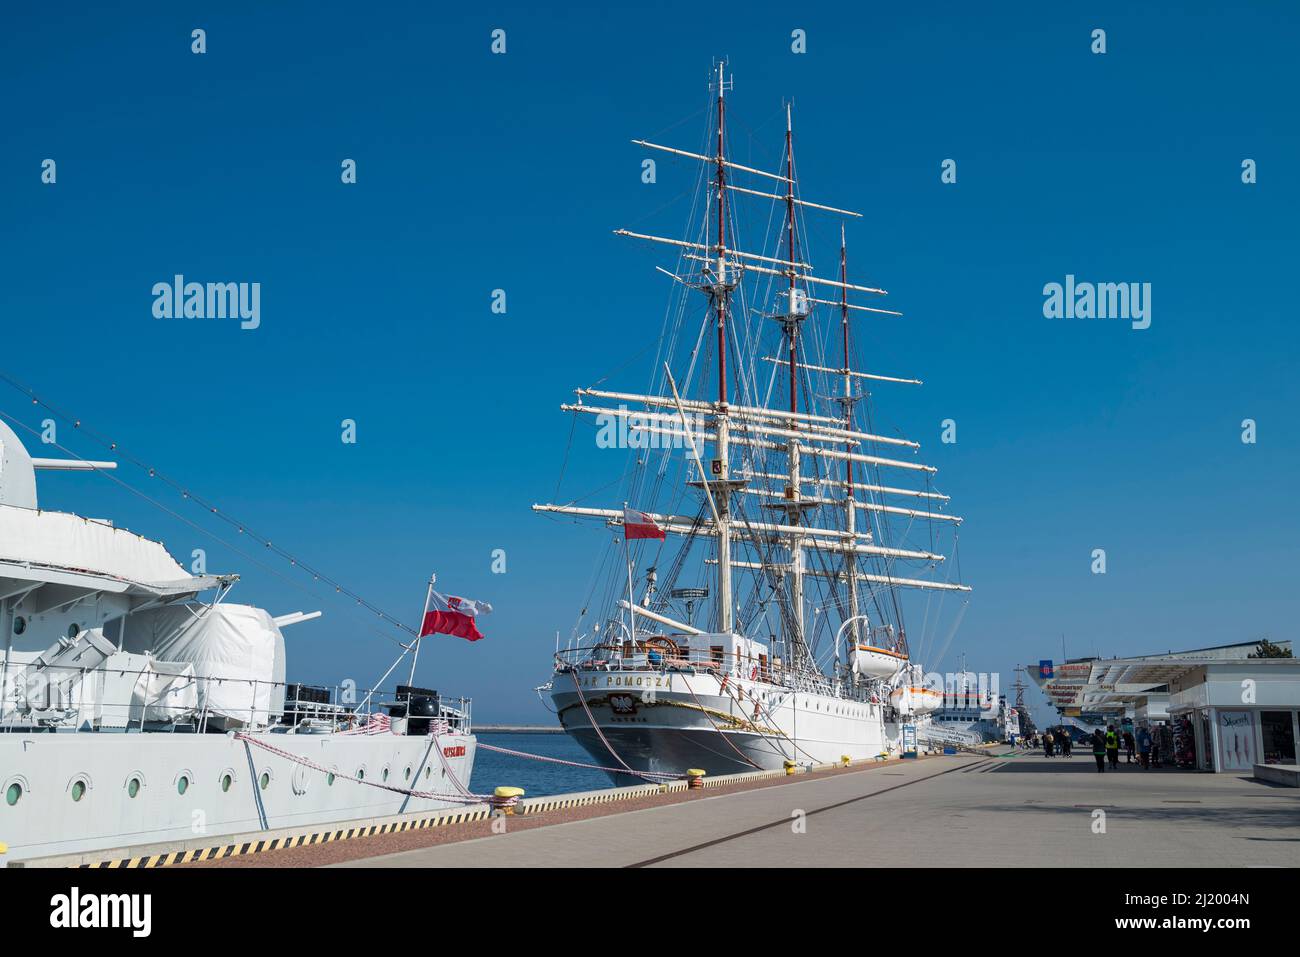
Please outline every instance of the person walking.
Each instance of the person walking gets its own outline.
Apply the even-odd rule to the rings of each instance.
[[[1137,745],[1140,756],[1140,763],[1143,769],[1145,770],[1150,768],[1150,759],[1152,743],[1151,735],[1148,728],[1144,726],[1139,729],[1137,736]]]
[[[1067,758],[1071,757],[1072,747],[1073,742],[1068,730],[1063,726],[1060,732],[1060,741],[1062,749],[1062,755]]]
[[[1045,756],[1050,759],[1053,755],[1054,735],[1049,731],[1044,734],[1043,741]]]
[[[1104,737],[1106,754],[1112,770],[1118,770],[1119,741],[1119,737],[1113,724],[1108,726],[1107,732]]]
[[[1126,754],[1126,763],[1131,764],[1135,763],[1135,758],[1136,746],[1134,734],[1131,730],[1126,730],[1123,735]]]
[[[1105,740],[1100,729],[1096,729],[1093,734],[1092,739],[1092,750],[1096,763],[1098,772],[1103,773],[1105,769],[1106,749]]]

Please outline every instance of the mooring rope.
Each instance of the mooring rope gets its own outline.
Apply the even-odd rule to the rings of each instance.
[[[575,671],[572,675],[577,693],[591,726],[610,753],[622,767],[624,772],[648,780],[658,775],[653,772],[648,773],[635,771],[629,767],[608,741],[596,722],[581,689],[577,673]]]
[[[458,778],[450,766],[442,746],[440,733],[437,721],[431,725],[429,736],[437,752],[445,774],[452,782],[459,792],[468,798],[476,797]]]
[[[448,794],[436,792],[426,792],[363,779],[335,769],[327,768],[302,756],[279,748],[241,732],[234,735],[235,739],[258,747],[287,760],[321,772],[360,784],[414,797],[437,800],[457,801],[468,804],[487,802],[491,796],[474,794],[467,791],[463,794]]]
[[[762,770],[761,766],[746,755],[720,730],[706,708],[701,703],[683,674],[683,683],[700,709],[713,727],[715,732],[746,762],[756,769]],[[725,681],[721,684],[725,687]]]
[[[605,767],[592,764],[545,756],[522,751],[485,744],[481,742],[476,747],[481,750],[486,750],[511,756],[574,767],[596,770],[611,773],[628,773],[620,768]],[[640,773],[643,777],[652,778],[661,778],[666,781],[678,779],[684,775],[678,773],[645,771]]]

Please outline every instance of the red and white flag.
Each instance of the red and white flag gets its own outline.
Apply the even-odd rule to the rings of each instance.
[[[624,510],[623,523],[626,541],[642,539],[655,539],[662,540],[666,539],[666,534],[649,515],[625,506]]]
[[[432,634],[447,634],[475,641],[485,637],[477,628],[475,618],[492,612],[492,607],[489,603],[453,596],[445,596],[431,589],[420,632],[420,637]]]

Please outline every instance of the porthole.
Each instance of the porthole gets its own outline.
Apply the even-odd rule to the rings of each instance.
[[[425,772],[426,781],[430,778],[431,774],[431,767],[426,767]]]
[[[189,785],[189,777],[183,774],[178,777],[176,784],[178,794],[183,795],[187,792]]]
[[[233,777],[228,771],[222,775],[220,782],[220,786],[222,793],[229,792],[229,791],[233,783]]]
[[[332,771],[327,774],[327,785],[332,786],[335,782],[335,775]]]
[[[264,770],[259,777],[259,785],[262,790],[266,790],[269,786],[271,779],[270,772]]]
[[[126,789],[129,798],[133,799],[137,797],[139,793],[141,785],[141,780],[138,776],[133,776],[128,780]]]
[[[17,804],[23,795],[23,786],[16,782],[10,784],[6,791],[6,802],[9,806],[13,806]]]
[[[411,774],[411,767],[407,766],[404,772],[404,779],[409,781]]]
[[[389,779],[389,767],[384,767],[381,774],[382,781],[385,782]]]
[[[364,780],[365,776],[365,770],[364,766],[358,769],[356,776],[359,780]]]
[[[15,616],[13,624],[13,631],[15,635],[21,635],[26,631],[27,622],[25,618],[21,616]]]
[[[67,635],[69,639],[74,639],[80,634],[80,628],[77,623],[73,623],[68,626]]]
[[[85,796],[86,786],[84,780],[79,779],[74,781],[70,789],[70,794],[74,802],[79,802]]]

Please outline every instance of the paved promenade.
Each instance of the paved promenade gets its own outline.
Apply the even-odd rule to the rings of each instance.
[[[988,760],[965,755],[895,763],[728,795],[701,794],[685,803],[557,824],[352,861],[339,866],[441,867],[618,866],[734,867],[897,866],[1300,866],[1300,790],[1268,786],[1243,777],[1129,768],[1098,775],[1090,755],[1048,759],[1037,753]]]

